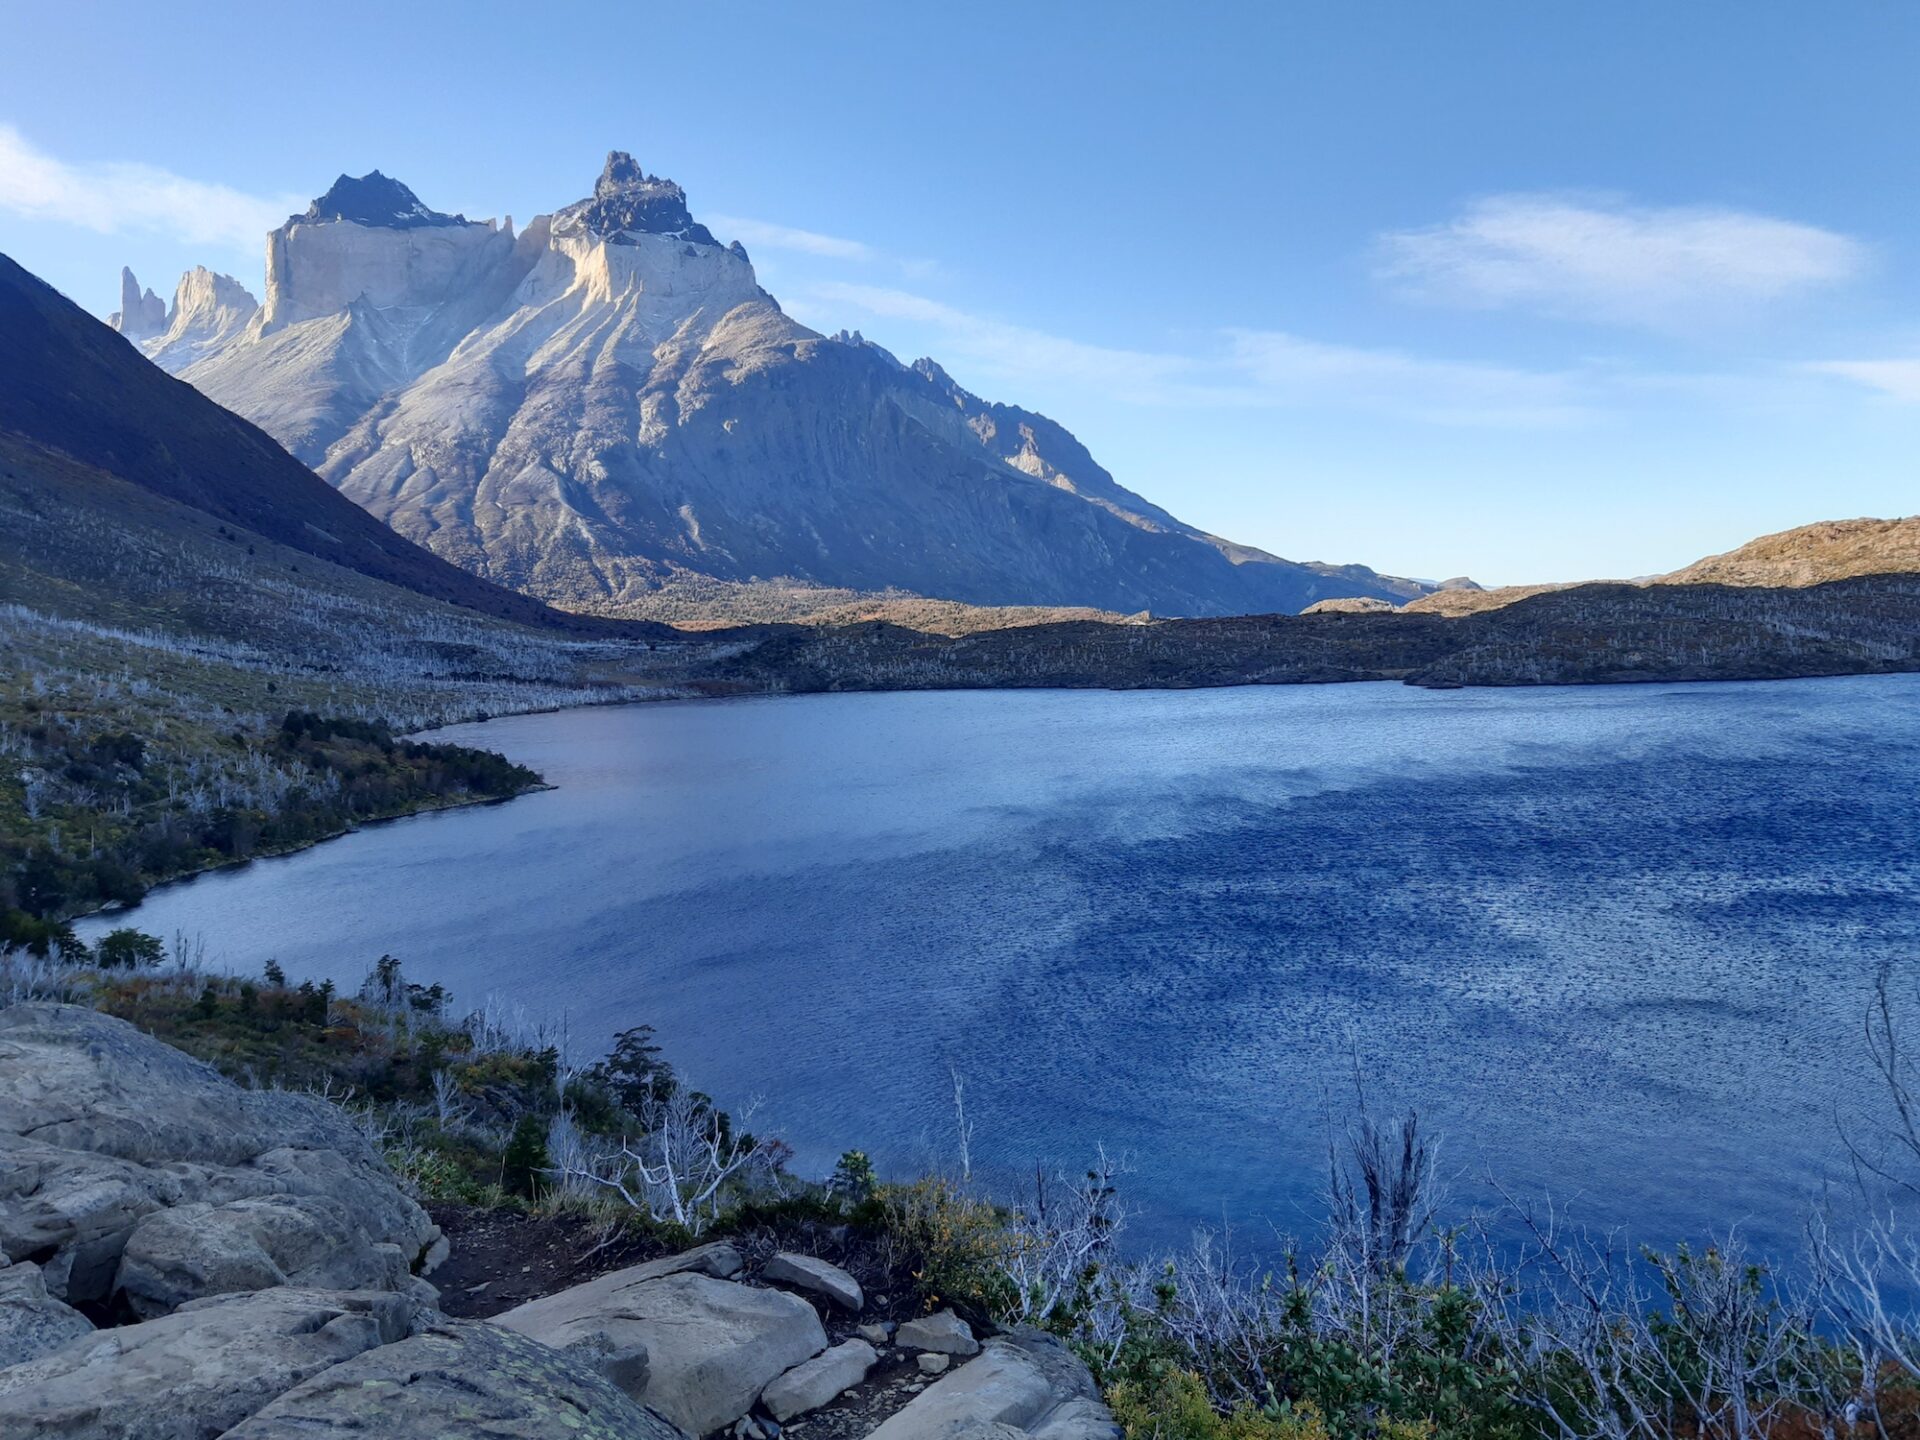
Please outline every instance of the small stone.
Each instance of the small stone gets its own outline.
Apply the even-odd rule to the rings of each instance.
[[[948,1354],[927,1352],[917,1356],[918,1369],[925,1375],[938,1375],[946,1371],[951,1362]]]
[[[859,1326],[856,1332],[860,1338],[877,1347],[885,1346],[889,1341],[895,1328],[891,1321]]]
[[[904,1349],[927,1351],[956,1356],[970,1356],[978,1353],[980,1347],[967,1323],[949,1309],[910,1321],[900,1326],[895,1335],[895,1342]]]

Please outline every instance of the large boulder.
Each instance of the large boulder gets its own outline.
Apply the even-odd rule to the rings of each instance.
[[[692,1435],[703,1435],[746,1415],[769,1382],[826,1348],[826,1335],[811,1304],[781,1291],[757,1289],[719,1279],[702,1268],[671,1270],[671,1262],[656,1262],[609,1275],[528,1303],[494,1318],[495,1323],[560,1349],[600,1335],[612,1346],[643,1345],[649,1361],[644,1396],[647,1405]]]
[[[400,1189],[371,1143],[339,1108],[315,1097],[240,1089],[214,1070],[117,1019],[72,1005],[28,1004],[0,1010],[0,1255],[40,1260],[49,1293],[74,1305],[109,1298],[120,1281],[123,1255],[136,1230],[159,1212],[199,1204],[202,1217],[241,1201],[271,1196],[319,1199],[344,1208],[333,1242],[362,1250],[393,1246],[408,1271],[425,1270],[445,1252],[437,1226]],[[226,1265],[211,1289],[194,1285],[190,1267],[132,1297],[139,1313],[152,1314],[180,1299],[243,1283],[246,1266]],[[290,1279],[306,1270],[330,1284],[362,1285],[366,1276],[391,1274],[388,1256],[365,1253],[346,1267],[321,1272],[297,1263],[290,1272],[266,1246],[266,1257]],[[271,1284],[272,1269],[255,1264],[253,1278]]]
[[[1099,1398],[1097,1388],[1083,1363],[1055,1337],[1024,1329],[987,1340],[977,1358],[946,1375],[875,1429],[867,1440],[948,1440],[992,1434],[1004,1440],[1119,1440],[1120,1430]]]
[[[40,1357],[0,1371],[0,1435],[17,1440],[203,1440],[221,1434],[299,1383],[358,1354],[405,1338],[418,1312],[408,1297],[390,1292],[326,1292],[286,1287],[195,1301],[162,1318],[84,1336]]]
[[[116,1284],[138,1316],[154,1319],[195,1298],[288,1284],[325,1289],[402,1289],[410,1278],[409,1257],[395,1245],[373,1240],[346,1204],[326,1196],[272,1195],[240,1200],[218,1207],[196,1203],[156,1212],[137,1223],[121,1255]]]
[[[94,1329],[85,1317],[48,1293],[40,1267],[30,1262],[0,1267],[0,1370],[51,1352]]]
[[[966,1322],[949,1310],[917,1318],[900,1325],[895,1334],[895,1343],[903,1349],[936,1353],[952,1356],[970,1356],[979,1352],[980,1346]]]
[[[670,1422],[644,1408],[577,1359],[515,1333],[481,1322],[444,1321],[400,1342],[366,1352],[323,1371],[285,1393],[226,1433],[222,1440],[323,1440],[327,1437],[384,1437],[388,1440],[462,1440],[482,1436],[495,1440],[687,1440]]]

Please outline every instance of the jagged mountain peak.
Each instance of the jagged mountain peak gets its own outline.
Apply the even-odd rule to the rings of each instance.
[[[131,340],[137,341],[158,334],[166,328],[168,313],[166,302],[158,297],[150,288],[143,290],[130,267],[123,267],[121,274],[122,308],[111,316],[108,323]]]
[[[718,245],[710,231],[691,217],[684,189],[674,181],[646,173],[629,152],[616,150],[609,153],[591,197],[564,208],[554,218],[554,234],[584,232],[612,243],[632,243],[629,237],[642,234],[663,235],[705,245]]]
[[[323,195],[313,201],[304,215],[290,217],[290,222],[319,223],[342,220],[369,227],[401,229],[462,225],[469,223],[464,216],[434,211],[421,202],[408,186],[375,170],[357,178],[342,173]]]
[[[495,580],[598,609],[644,607],[657,589],[687,576],[743,586],[766,578],[866,592],[892,589],[977,604],[1068,605],[1175,615],[1287,610],[1337,596],[1413,597],[1428,587],[1356,568],[1295,563],[1203,533],[1118,483],[1065,427],[1035,412],[978,398],[929,358],[910,366],[855,331],[828,338],[791,319],[760,286],[740,246],[723,247],[691,216],[683,187],[614,150],[586,197],[513,233],[488,223],[426,227],[294,223],[268,236],[267,293],[259,314],[215,345],[144,344],[147,354],[272,432],[327,479],[403,533]],[[378,173],[330,194],[339,211],[402,210],[415,198]],[[374,183],[391,190],[363,204]]]

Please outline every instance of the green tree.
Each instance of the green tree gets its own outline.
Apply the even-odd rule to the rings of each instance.
[[[502,1173],[502,1187],[511,1193],[530,1199],[538,1199],[545,1187],[545,1173],[550,1164],[546,1143],[546,1126],[537,1115],[525,1114],[517,1122],[503,1156]]]
[[[165,957],[164,945],[159,938],[131,928],[120,928],[111,932],[99,941],[94,953],[94,961],[103,969],[137,969],[158,965]]]

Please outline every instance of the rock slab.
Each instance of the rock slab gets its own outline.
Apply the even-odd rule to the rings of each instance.
[[[762,1277],[767,1282],[820,1295],[856,1315],[864,1308],[865,1300],[860,1284],[847,1271],[826,1261],[802,1254],[781,1251],[763,1266]]]
[[[389,1437],[393,1440],[462,1440],[483,1436],[493,1440],[687,1440],[680,1431],[576,1359],[516,1333],[480,1322],[444,1321],[404,1340],[364,1353],[324,1371],[283,1394],[229,1432],[221,1440],[321,1440],[325,1437]]]
[[[874,1430],[867,1440],[949,1440],[958,1435],[996,1435],[1008,1440],[1024,1435],[1037,1440],[1119,1440],[1120,1430],[1105,1407],[1085,1366],[1056,1338],[1028,1328],[987,1340],[978,1358],[944,1376]]]
[[[648,1374],[642,1395],[648,1406],[691,1435],[703,1435],[730,1424],[750,1410],[768,1383],[826,1348],[827,1337],[812,1306],[794,1295],[731,1283],[705,1272],[711,1256],[697,1269],[672,1270],[668,1261],[633,1267],[533,1301],[494,1318],[496,1324],[562,1350],[596,1334],[616,1346],[639,1344],[648,1354]]]
[[[828,1404],[844,1391],[862,1382],[877,1361],[875,1349],[863,1340],[853,1339],[836,1346],[784,1373],[766,1386],[759,1400],[769,1414],[782,1423]]]
[[[163,1318],[83,1336],[41,1357],[0,1371],[0,1434],[14,1440],[204,1440],[220,1434],[312,1376],[362,1353],[404,1339],[417,1312],[408,1297],[389,1292],[332,1292],[281,1288],[196,1301]]]

